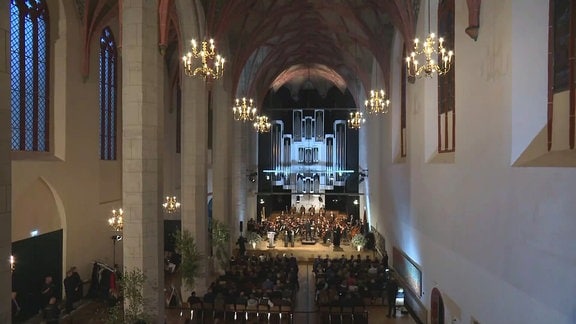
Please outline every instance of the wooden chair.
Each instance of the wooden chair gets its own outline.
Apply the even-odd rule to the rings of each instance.
[[[235,304],[234,319],[234,321],[236,321],[240,319],[245,313],[246,315],[246,305],[244,304]]]
[[[293,314],[291,305],[281,305],[280,308],[280,312],[279,316],[280,320],[280,323],[282,323],[282,319],[283,315],[287,315],[287,318],[289,318],[289,323],[293,323]]]
[[[257,317],[259,318],[261,314],[264,315],[269,315],[269,305],[265,304],[258,304],[257,309]]]
[[[245,317],[246,321],[248,321],[251,314],[257,315],[255,316],[258,317],[258,309],[257,305],[247,305],[245,309]]]
[[[340,309],[340,319],[341,323],[344,323],[344,320],[350,318],[354,323],[354,311],[352,306],[342,306]]]
[[[203,302],[202,305],[202,322],[206,321],[207,315],[211,316],[212,321],[214,318],[214,303],[212,302]]]
[[[367,306],[361,305],[356,305],[358,306],[354,306],[353,315],[356,321],[360,323],[368,323],[368,313],[366,307]]]
[[[203,308],[203,304],[202,302],[198,302],[190,305],[189,310],[190,308],[190,319],[192,323],[194,320],[194,316],[198,317],[203,314],[202,313]]]
[[[280,317],[280,313],[281,309],[280,305],[274,305],[268,307],[268,311],[267,318],[268,322],[270,322],[271,315]]]
[[[226,306],[226,304],[222,302],[223,303],[214,303],[213,316],[214,320],[215,320],[221,316],[224,322],[226,321],[227,304]]]
[[[331,307],[328,305],[320,305],[319,308],[319,313],[321,314],[322,322],[325,323],[327,319],[328,323],[332,323]]]

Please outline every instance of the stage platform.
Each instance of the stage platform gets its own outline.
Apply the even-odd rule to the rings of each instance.
[[[331,243],[325,244],[320,241],[315,244],[303,244],[300,242],[295,242],[294,247],[289,246],[285,247],[283,241],[276,241],[276,244],[274,248],[268,248],[268,241],[261,241],[254,250],[249,244],[246,251],[247,255],[259,255],[263,253],[273,257],[280,255],[286,254],[287,256],[294,255],[299,262],[310,262],[319,255],[323,258],[327,256],[330,258],[340,258],[343,254],[347,259],[352,255],[356,257],[359,253],[364,260],[368,254],[372,259],[376,257],[381,258],[381,257],[377,251],[363,249],[362,251],[358,252],[356,248],[348,244],[341,244],[339,248],[335,248]]]

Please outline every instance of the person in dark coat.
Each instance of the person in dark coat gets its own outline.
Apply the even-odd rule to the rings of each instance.
[[[66,296],[65,305],[65,312],[70,313],[73,309],[73,305],[76,301],[80,300],[82,292],[81,293],[82,283],[80,278],[74,267],[67,271],[66,276],[64,280],[64,287]]]
[[[244,256],[246,252],[246,248],[245,245],[247,240],[241,234],[236,243],[239,247],[239,254],[240,256]]]
[[[397,316],[396,315],[396,297],[399,289],[397,280],[393,277],[388,281],[386,289],[387,291],[388,307],[389,305],[387,317]]]
[[[55,292],[56,287],[54,283],[53,284],[53,280],[52,276],[46,276],[40,292],[41,302],[40,310],[47,306],[51,298],[56,296],[55,295],[56,291]]]

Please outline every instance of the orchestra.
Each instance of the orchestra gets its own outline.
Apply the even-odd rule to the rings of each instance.
[[[341,240],[348,241],[356,234],[363,232],[364,226],[350,215],[347,215],[337,211],[327,211],[321,206],[317,211],[315,206],[312,206],[307,209],[303,206],[299,208],[292,206],[291,210],[271,214],[268,218],[261,218],[261,222],[257,222],[252,218],[248,223],[248,231],[252,231],[264,235],[269,232],[275,232],[277,239],[283,242],[285,247],[289,246],[293,247],[295,241],[299,241],[303,244],[314,244],[319,241],[325,244],[332,244],[339,247]]]

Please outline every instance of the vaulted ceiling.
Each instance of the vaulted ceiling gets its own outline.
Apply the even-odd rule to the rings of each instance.
[[[301,86],[306,82],[314,82],[316,89],[333,85],[342,90],[359,81],[369,90],[374,61],[380,70],[380,84],[387,85],[390,68],[390,57],[394,31],[398,30],[405,39],[412,39],[420,0],[243,0],[215,1],[203,0],[206,19],[206,32],[224,47],[233,68],[231,72],[234,87],[248,95],[262,97],[271,88],[277,89],[282,86],[295,87]]]
[[[347,88],[356,96],[360,84],[365,91],[370,90],[373,72],[378,76],[377,84],[387,86],[389,81],[391,49],[395,30],[405,39],[413,39],[420,0],[199,0],[206,20],[197,20],[199,30],[205,31],[207,35],[195,35],[200,38],[212,37],[216,40],[218,48],[227,58],[233,89],[241,95],[251,96],[261,100],[270,89],[276,90],[284,86],[295,92],[300,87],[312,85],[321,91],[335,86],[342,91]],[[99,32],[110,16],[122,16],[118,0],[75,0],[76,7],[84,24],[84,46],[83,75],[88,76],[90,46],[92,37]],[[164,53],[171,43],[180,42],[182,51],[187,53],[189,40],[181,39],[178,20],[192,19],[187,14],[178,12],[175,0],[159,0],[160,51]],[[177,80],[177,69],[173,69],[171,79]]]

